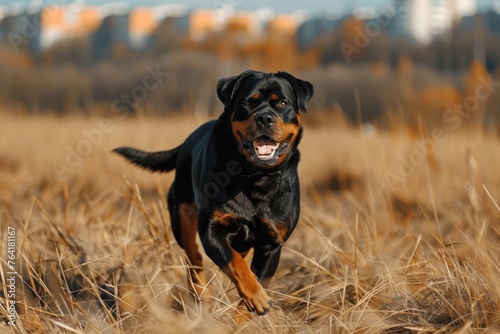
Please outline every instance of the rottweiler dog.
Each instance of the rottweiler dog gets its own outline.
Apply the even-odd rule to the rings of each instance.
[[[255,71],[246,71],[239,75],[222,79],[217,82],[217,93],[225,108],[218,119],[203,124],[186,139],[183,144],[171,150],[151,153],[128,147],[121,147],[114,150],[132,162],[148,170],[166,172],[176,169],[175,180],[168,193],[168,203],[173,232],[178,243],[184,249],[191,264],[191,280],[197,291],[206,284],[202,269],[202,256],[196,244],[196,233],[198,233],[206,254],[232,281],[248,309],[262,315],[269,311],[271,299],[265,290],[278,265],[283,244],[290,236],[298,222],[300,207],[300,197],[297,167],[300,155],[298,149],[303,130],[299,111],[306,112],[308,104],[313,95],[313,87],[309,82],[298,79],[286,72],[266,73]],[[246,263],[244,257],[253,247],[253,256],[250,268]]]

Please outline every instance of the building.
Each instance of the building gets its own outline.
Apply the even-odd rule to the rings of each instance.
[[[302,50],[306,49],[315,41],[320,37],[328,34],[335,30],[340,29],[346,17],[319,16],[319,17],[310,18],[301,23],[297,29],[296,38],[299,46]]]
[[[41,48],[46,50],[59,41],[64,39],[85,36],[94,32],[101,25],[104,13],[101,7],[84,6],[80,4],[72,4],[64,6],[50,6],[46,7],[41,10]]]
[[[31,11],[21,11],[7,12],[0,22],[0,37],[2,38],[2,42],[7,45],[10,49],[16,53],[24,53],[39,54],[41,47],[41,30],[40,26],[41,18],[41,13],[38,11]]]
[[[277,15],[270,19],[267,25],[267,34],[273,34],[287,36],[295,36],[297,32],[298,27],[301,22],[301,18],[294,15],[288,15],[280,14],[282,15]]]
[[[463,17],[472,15],[476,13],[477,11],[477,6],[476,1],[470,0],[454,0],[456,1],[451,1],[452,15],[453,23],[457,23],[460,22]]]
[[[224,10],[224,8],[220,8],[215,10],[211,10],[201,9],[192,11],[189,16],[189,35],[191,39],[196,41],[202,39],[208,34],[215,31],[227,31],[246,34],[256,36],[262,33],[266,28],[270,20],[275,17],[272,11],[265,9],[250,11],[242,11],[238,12],[230,10]]]
[[[152,41],[152,36],[164,21],[170,19],[177,21],[178,25],[182,25],[186,19],[188,12],[187,7],[183,5],[162,5],[154,7],[143,7],[135,8],[130,11],[129,34],[131,47],[140,48],[148,46]],[[176,27],[182,30],[186,30],[188,28],[182,27]]]
[[[189,34],[191,39],[195,40],[199,40],[203,39],[206,35],[208,33],[215,30],[217,25],[216,12],[209,10],[195,10],[190,13],[189,28]]]
[[[462,17],[473,15],[476,11],[476,0],[420,0],[416,1],[410,0],[397,0],[395,3],[395,14],[388,30],[392,35],[397,37],[408,38],[418,43],[428,43],[435,38],[444,38],[448,37],[452,30],[454,24],[461,21]]]
[[[91,42],[92,40],[92,47],[93,59],[95,60],[107,58],[118,59],[124,56],[127,47],[129,43],[129,15],[127,12],[123,14],[117,13],[112,15],[106,16],[99,27],[92,35]]]

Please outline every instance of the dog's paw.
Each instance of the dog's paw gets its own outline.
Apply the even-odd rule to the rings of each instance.
[[[258,288],[251,294],[243,297],[243,300],[249,310],[254,312],[259,315],[263,315],[267,313],[270,309],[271,303],[271,299],[263,287],[259,284]]]

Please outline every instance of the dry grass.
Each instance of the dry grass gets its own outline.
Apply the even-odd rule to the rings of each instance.
[[[206,264],[210,283],[201,304],[190,298],[186,281],[186,260],[172,236],[164,198],[173,175],[153,175],[135,168],[109,152],[115,146],[132,145],[149,150],[165,149],[179,144],[203,119],[132,119],[111,121],[114,126],[78,165],[59,179],[53,169],[53,161],[65,162],[66,145],[75,148],[85,139],[81,131],[98,128],[99,119],[20,118],[0,116],[0,246],[2,283],[6,279],[7,229],[13,226],[17,231],[16,327],[6,326],[8,286],[4,284],[0,293],[0,333],[252,333],[258,331],[268,333],[487,333],[500,332],[500,312],[499,211],[496,202],[500,197],[499,138],[474,129],[449,131],[448,136],[420,165],[403,171],[406,177],[394,177],[400,169],[400,158],[417,157],[415,139],[404,130],[388,133],[364,132],[346,127],[306,127],[300,169],[303,198],[300,224],[284,249],[279,269],[270,286],[270,293],[276,301],[269,315],[253,318],[246,324],[236,324],[232,317],[238,303],[237,294],[227,278],[207,259]]]

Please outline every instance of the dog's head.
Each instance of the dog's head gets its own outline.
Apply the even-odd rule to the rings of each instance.
[[[259,169],[270,169],[281,165],[297,145],[301,135],[302,129],[299,111],[306,112],[308,103],[313,95],[313,87],[309,82],[298,79],[286,72],[268,73],[253,71],[247,71],[239,75],[219,80],[217,84],[217,93],[224,106],[224,116],[229,120],[232,133],[238,146],[238,150],[251,165]]]

